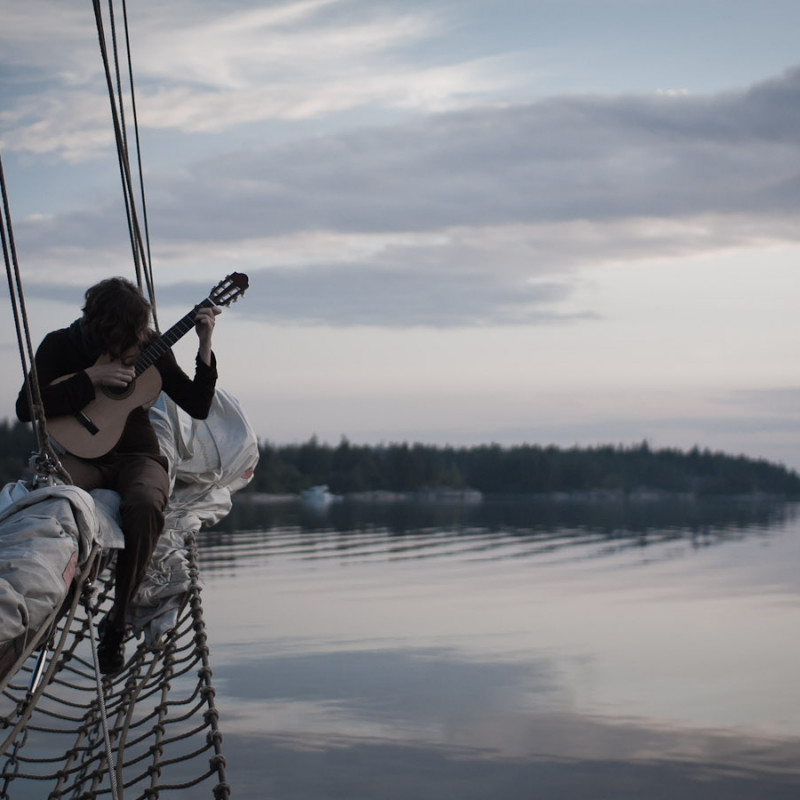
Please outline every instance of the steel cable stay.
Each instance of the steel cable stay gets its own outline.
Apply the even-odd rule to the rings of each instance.
[[[150,300],[152,305],[154,326],[158,330],[158,322],[156,310],[156,296],[151,251],[149,227],[143,171],[135,88],[130,41],[127,8],[127,0],[122,0],[122,5],[125,35],[125,40],[132,115],[137,159],[137,167],[139,178],[139,189],[142,208],[146,253],[144,274]]]
[[[145,236],[140,225],[128,146],[127,126],[125,122],[124,97],[116,31],[116,19],[113,0],[108,1],[108,15],[114,65],[113,75],[106,36],[101,0],[93,0],[93,5],[100,49],[108,92],[121,178],[124,202],[133,257],[136,279],[140,289],[146,288],[153,310],[153,320],[156,330],[159,330],[157,315],[155,291],[150,253],[149,225],[147,219],[137,110],[136,106],[126,0],[122,2],[128,70],[128,83],[130,91],[139,176],[139,187]]]

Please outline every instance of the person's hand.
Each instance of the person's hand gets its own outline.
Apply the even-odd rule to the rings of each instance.
[[[135,377],[135,372],[133,366],[128,366],[116,361],[111,363],[96,364],[85,369],[86,373],[95,386],[106,386],[120,388],[126,387]]]
[[[209,307],[205,307],[198,310],[195,317],[195,328],[199,338],[200,346],[199,353],[201,360],[210,365],[211,361],[211,345],[215,321],[215,317],[221,313],[222,309],[217,306]]]

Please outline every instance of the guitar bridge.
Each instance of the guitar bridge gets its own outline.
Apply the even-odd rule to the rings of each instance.
[[[75,417],[78,421],[91,435],[95,435],[99,433],[99,429],[93,422],[89,416],[82,412],[77,412]]]

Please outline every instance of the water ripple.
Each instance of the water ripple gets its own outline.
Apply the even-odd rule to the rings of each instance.
[[[638,507],[557,504],[515,501],[493,502],[476,506],[394,504],[390,507],[343,504],[325,513],[310,514],[298,503],[272,507],[241,503],[232,514],[234,524],[250,523],[250,527],[212,529],[203,535],[201,557],[204,568],[213,570],[283,559],[343,563],[404,561],[457,558],[461,563],[527,559],[542,564],[636,556],[651,559],[665,559],[747,537],[769,537],[793,524],[797,517],[796,504],[715,503]]]

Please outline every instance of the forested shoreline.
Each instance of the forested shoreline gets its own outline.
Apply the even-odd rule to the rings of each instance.
[[[472,489],[488,494],[519,494],[600,491],[630,492],[645,490],[712,495],[766,493],[800,497],[800,476],[786,467],[763,460],[703,450],[651,449],[646,442],[630,446],[560,447],[532,445],[502,446],[495,444],[467,447],[444,447],[421,444],[356,445],[343,438],[336,447],[312,439],[302,445],[260,445],[261,459],[249,491],[269,493],[296,493],[312,485],[325,484],[336,494],[375,491],[415,492],[431,488]]]
[[[312,486],[325,484],[336,494],[377,491],[412,492],[441,488],[477,490],[485,494],[529,494],[598,491],[631,492],[643,490],[711,495],[766,493],[800,498],[800,475],[784,466],[763,460],[704,450],[652,449],[646,441],[633,445],[603,445],[565,448],[527,444],[508,446],[493,444],[468,447],[455,447],[418,444],[358,445],[343,437],[337,445],[322,443],[313,437],[306,443],[285,445],[260,443],[260,461],[253,479],[245,491],[272,494],[296,494]],[[4,483],[20,478],[35,444],[29,427],[6,421],[0,425],[0,477]]]

